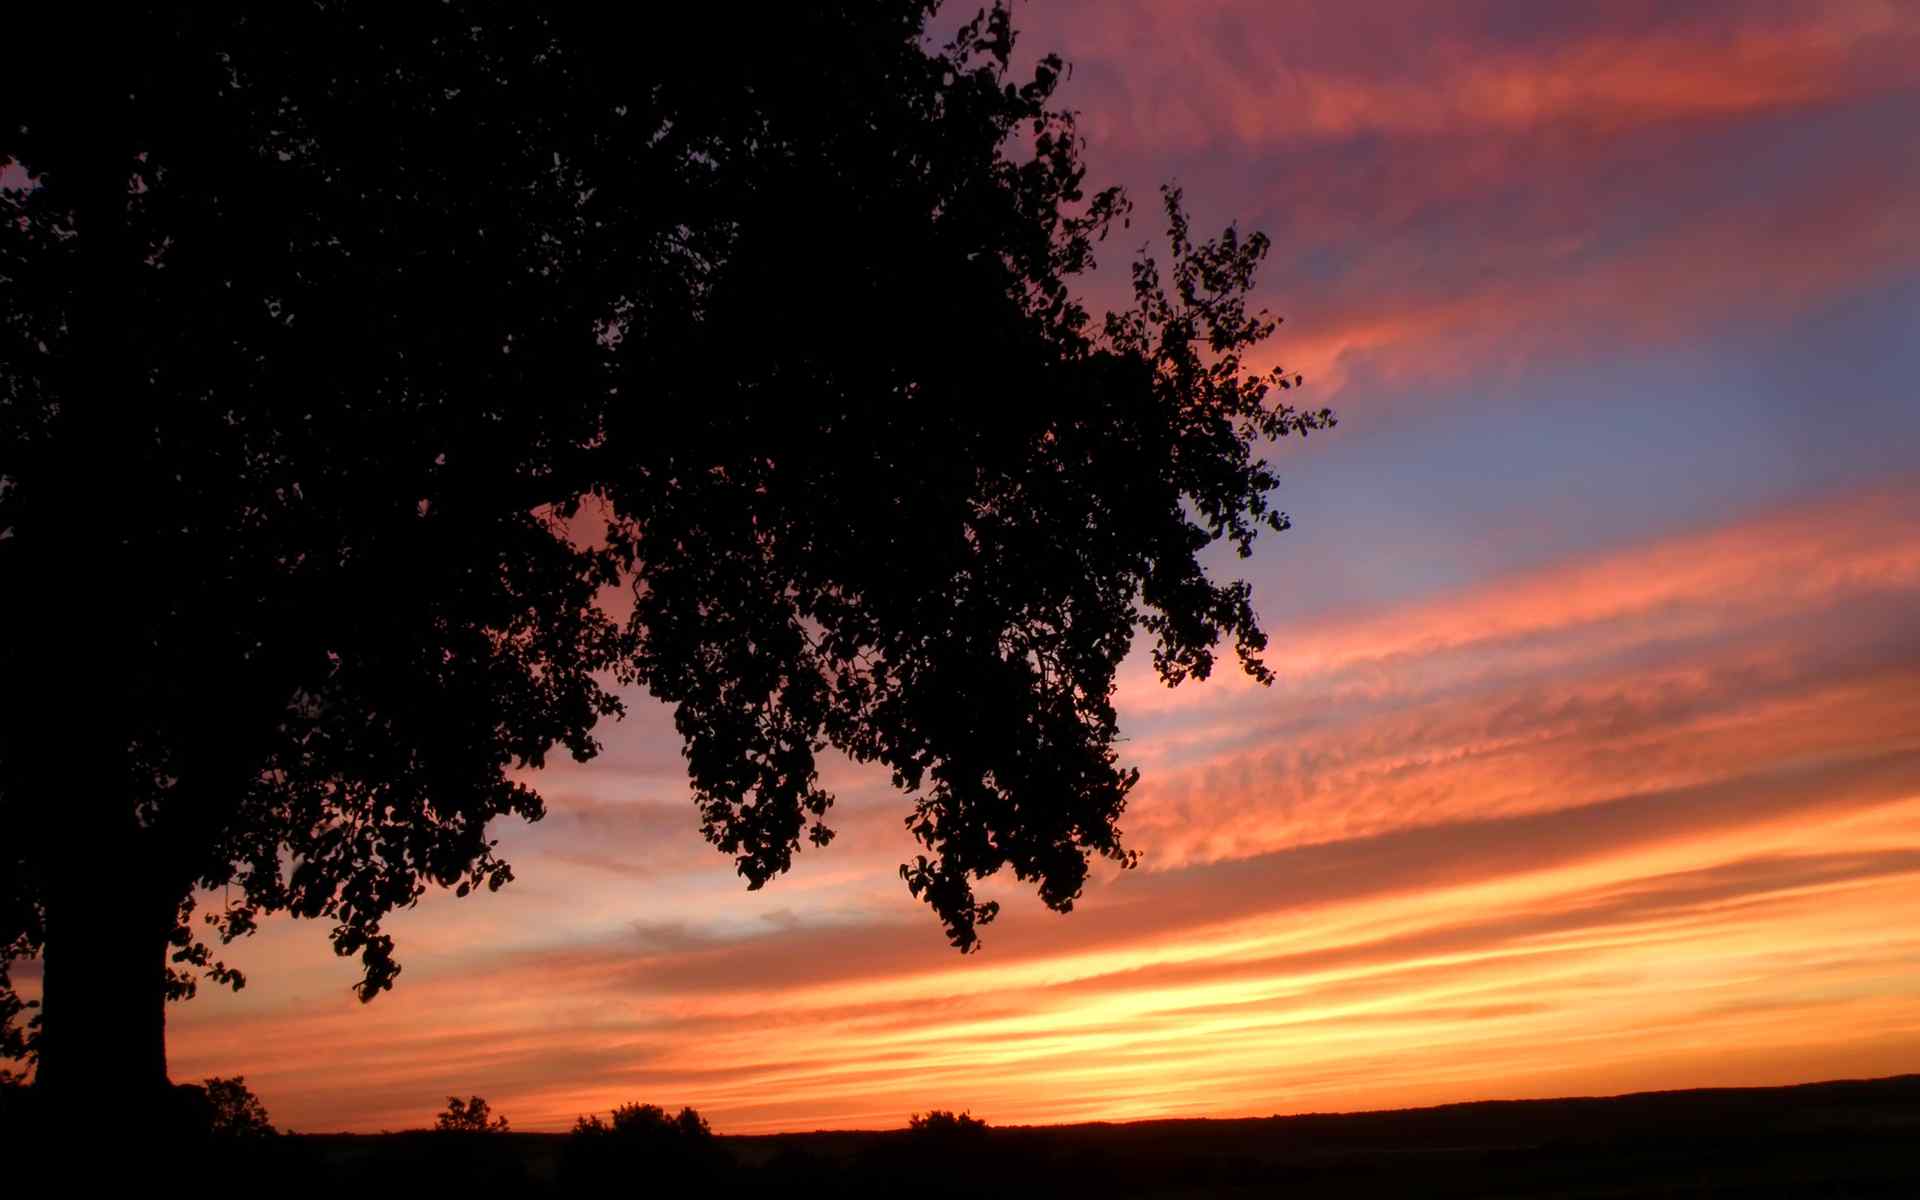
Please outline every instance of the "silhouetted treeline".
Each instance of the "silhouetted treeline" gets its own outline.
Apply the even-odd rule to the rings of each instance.
[[[218,1172],[244,1168],[290,1195],[387,1194],[412,1187],[436,1196],[483,1190],[490,1195],[767,1197],[1210,1196],[1366,1197],[1911,1196],[1920,1194],[1920,1076],[1785,1088],[1690,1091],[1609,1098],[1483,1103],[1365,1114],[992,1128],[964,1113],[917,1114],[905,1131],[717,1136],[697,1112],[634,1104],[580,1120],[569,1134],[501,1133],[497,1119],[397,1134],[222,1137],[203,1142],[193,1159]],[[0,1094],[0,1118],[11,1133],[20,1111],[15,1094]],[[111,1121],[92,1134],[111,1144]]]

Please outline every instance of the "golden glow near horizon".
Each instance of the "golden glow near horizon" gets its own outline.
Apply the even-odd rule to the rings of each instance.
[[[1077,68],[1063,99],[1082,111],[1094,181],[1127,183],[1146,214],[1155,185],[1178,177],[1201,227],[1236,218],[1275,235],[1261,298],[1289,319],[1272,351],[1343,419],[1332,435],[1281,448],[1282,503],[1299,521],[1248,564],[1280,677],[1266,690],[1232,674],[1170,692],[1130,661],[1118,695],[1127,758],[1145,773],[1122,824],[1143,867],[1097,875],[1071,916],[1050,915],[1011,879],[989,885],[1006,907],[979,954],[961,959],[900,884],[906,803],[873,773],[834,765],[836,842],[755,894],[700,840],[670,719],[642,696],[598,763],[544,771],[545,823],[495,828],[518,878],[498,896],[432,896],[390,922],[406,970],[393,993],[361,1007],[319,927],[276,920],[232,954],[253,980],[238,996],[209,988],[168,1015],[174,1077],[244,1074],[281,1124],[305,1130],[421,1127],[452,1093],[484,1095],[520,1129],[554,1129],[626,1101],[698,1106],[722,1132],[901,1125],[913,1110],[965,1107],[996,1123],[1278,1113],[1920,1072],[1920,442],[1915,408],[1920,11],[1890,0],[1612,7],[1380,4],[1366,14],[1290,0],[1063,0],[1019,7],[1023,51],[1059,47]],[[1088,287],[1094,311],[1124,293],[1124,259],[1154,223],[1139,220]]]
[[[608,802],[556,779],[552,822],[517,838],[521,882],[482,907],[434,899],[400,923],[410,969],[395,993],[363,1008],[347,996],[345,966],[325,962],[318,930],[278,925],[261,936],[278,964],[255,991],[178,1008],[172,1025],[175,1074],[243,1072],[296,1127],[379,1129],[421,1124],[448,1091],[480,1091],[524,1128],[556,1128],[629,1099],[696,1104],[726,1131],[898,1125],[911,1110],[962,1106],[1002,1123],[1392,1107],[1455,1100],[1885,1074],[1920,1069],[1920,879],[1920,694],[1913,601],[1920,597],[1920,490],[1862,494],[1491,583],[1395,611],[1294,632],[1285,677],[1269,692],[1230,681],[1123,703],[1149,775],[1126,824],[1148,858],[1142,871],[1102,875],[1071,917],[1047,915],[1013,886],[983,954],[960,958],[898,888],[897,799],[849,772],[845,841],[762,893],[746,894],[662,801]],[[632,761],[614,787],[670,776],[668,767]]]

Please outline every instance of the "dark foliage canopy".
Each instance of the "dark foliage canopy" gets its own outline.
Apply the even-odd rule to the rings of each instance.
[[[1092,855],[1131,862],[1115,825],[1137,776],[1115,752],[1114,670],[1142,630],[1168,683],[1209,674],[1224,643],[1256,677],[1265,643],[1246,584],[1209,578],[1201,552],[1285,527],[1260,444],[1331,423],[1274,401],[1291,377],[1249,374],[1242,357],[1275,329],[1246,299],[1267,242],[1259,235],[1195,239],[1169,190],[1165,247],[1134,267],[1134,307],[1096,322],[1071,289],[1130,209],[1119,191],[1090,191],[1054,57],[1015,75],[1010,12],[999,6],[934,39],[927,0],[764,6],[747,22],[713,6],[314,2],[130,7],[108,28],[45,27],[9,75],[0,154],[15,185],[0,194],[0,783],[0,964],[48,952],[50,996],[63,952],[80,961],[90,920],[142,909],[174,996],[201,975],[242,983],[212,951],[275,911],[328,920],[336,950],[361,959],[363,999],[390,986],[399,968],[381,919],[433,887],[498,888],[512,876],[486,833],[496,815],[542,816],[541,798],[515,774],[559,750],[585,761],[627,682],[673,705],[706,834],[757,888],[832,836],[818,758],[831,749],[891,771],[923,850],[901,873],[965,950],[995,911],[973,885],[1005,867],[1064,912],[1082,890]],[[0,974],[5,1051],[24,1049],[18,999]]]

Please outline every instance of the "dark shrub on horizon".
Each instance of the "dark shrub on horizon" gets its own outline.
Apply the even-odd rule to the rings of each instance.
[[[209,1109],[209,1131],[214,1139],[224,1141],[251,1141],[274,1137],[278,1134],[262,1101],[246,1085],[244,1075],[229,1078],[211,1077],[205,1080],[203,1090]]]
[[[367,1154],[337,1168],[343,1184],[384,1194],[416,1193],[431,1196],[503,1191],[512,1195],[527,1195],[528,1173],[523,1149],[508,1136],[509,1120],[494,1113],[486,1099],[476,1095],[464,1099],[449,1095],[446,1108],[436,1116],[432,1131],[410,1131],[368,1139]]]
[[[436,1116],[435,1132],[450,1134],[503,1134],[509,1131],[509,1122],[505,1116],[493,1116],[488,1101],[476,1095],[466,1100],[449,1095],[447,1109]]]
[[[989,1126],[985,1121],[971,1116],[970,1111],[955,1112],[935,1109],[924,1114],[914,1113],[909,1118],[909,1131],[917,1144],[959,1147],[984,1144]]]
[[[652,1104],[629,1104],[616,1107],[605,1122],[597,1114],[577,1119],[562,1158],[560,1176],[565,1189],[618,1184],[624,1187],[640,1182],[655,1191],[698,1190],[709,1193],[730,1187],[736,1172],[735,1160],[715,1137],[707,1121],[693,1108],[684,1106],[676,1116]]]
[[[910,1115],[908,1129],[877,1141],[862,1154],[856,1168],[867,1195],[913,1194],[925,1197],[947,1197],[1026,1194],[1025,1181],[1003,1161],[1006,1147],[993,1138],[988,1123],[965,1112],[936,1109]]]

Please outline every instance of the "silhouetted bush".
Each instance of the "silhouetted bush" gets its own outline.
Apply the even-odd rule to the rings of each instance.
[[[969,1114],[938,1109],[910,1115],[908,1130],[884,1136],[862,1154],[855,1168],[865,1195],[915,1194],[926,1198],[1008,1194],[1015,1182],[1001,1163],[1004,1147],[991,1139],[988,1123]]]
[[[446,1109],[436,1116],[433,1131],[389,1135],[371,1141],[371,1152],[355,1162],[346,1175],[352,1185],[382,1194],[412,1192],[434,1196],[506,1189],[513,1195],[525,1194],[528,1177],[524,1148],[508,1135],[509,1123],[505,1116],[494,1114],[487,1100],[477,1095],[465,1099],[449,1095]]]
[[[436,1116],[435,1131],[440,1133],[461,1134],[503,1134],[509,1131],[509,1122],[505,1116],[492,1117],[489,1102],[477,1095],[464,1100],[456,1096],[449,1096],[447,1109]]]
[[[215,1121],[215,1109],[206,1087],[196,1084],[175,1084],[166,1089],[153,1127],[166,1142],[183,1145],[204,1146],[212,1140]]]
[[[229,1141],[248,1141],[275,1137],[277,1133],[261,1100],[247,1087],[243,1075],[229,1078],[211,1077],[204,1082],[203,1092],[210,1108],[210,1132],[214,1138]]]
[[[568,1189],[623,1183],[643,1177],[655,1190],[696,1189],[706,1192],[730,1189],[735,1171],[735,1161],[714,1136],[707,1121],[690,1106],[671,1116],[663,1108],[649,1104],[629,1104],[615,1108],[605,1122],[597,1115],[580,1117],[573,1129],[562,1161],[561,1178]]]
[[[972,1117],[969,1110],[956,1114],[950,1111],[935,1109],[923,1114],[915,1113],[910,1116],[909,1129],[916,1142],[923,1146],[960,1147],[976,1147],[985,1143],[988,1126],[984,1120]]]

